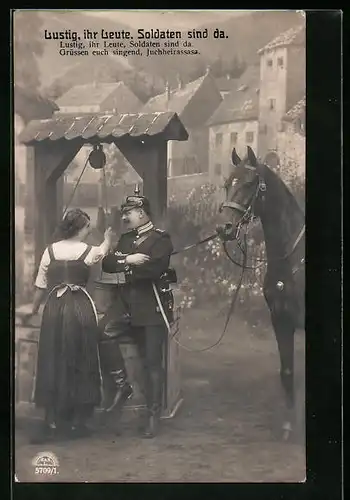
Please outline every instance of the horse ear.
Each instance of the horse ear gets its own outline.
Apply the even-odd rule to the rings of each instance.
[[[241,160],[237,153],[235,148],[233,148],[231,156],[232,163],[234,166],[238,166],[241,162]]]
[[[251,166],[256,167],[258,162],[254,152],[250,146],[247,146],[247,154],[248,160]]]

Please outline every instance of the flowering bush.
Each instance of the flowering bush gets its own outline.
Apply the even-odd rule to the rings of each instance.
[[[177,271],[179,282],[178,292],[180,308],[184,309],[196,306],[205,307],[211,305],[219,309],[226,309],[231,301],[239,282],[241,274],[241,268],[230,261],[224,251],[221,241],[217,238],[173,257],[173,264]],[[205,184],[198,189],[194,189],[188,194],[186,206],[178,204],[174,195],[169,201],[167,217],[167,228],[171,235],[176,250],[197,242],[202,239],[214,233],[216,225],[219,221],[219,207],[216,186]],[[249,232],[247,240],[248,248],[248,265],[257,269],[245,271],[238,299],[237,308],[248,318],[252,317],[252,312],[256,311],[257,315],[266,307],[262,292],[262,286],[265,269],[265,264],[258,259],[264,259],[264,244],[260,224],[256,224]],[[227,245],[230,255],[238,262],[242,262],[242,254],[233,241]]]

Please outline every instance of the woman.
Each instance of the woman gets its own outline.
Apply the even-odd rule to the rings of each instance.
[[[90,217],[80,209],[73,209],[66,214],[56,231],[53,244],[48,246],[43,254],[35,283],[36,288],[31,316],[37,313],[44,294],[49,293],[43,312],[39,343],[35,395],[35,403],[37,407],[45,409],[45,419],[44,432],[34,438],[33,442],[42,442],[59,437],[71,438],[87,435],[86,421],[92,414],[94,409],[100,402],[101,381],[98,350],[98,330],[96,310],[93,302],[85,287],[89,278],[89,267],[100,261],[110,251],[112,232],[110,228],[105,231],[103,243],[99,246],[89,246],[84,242],[90,231]]]

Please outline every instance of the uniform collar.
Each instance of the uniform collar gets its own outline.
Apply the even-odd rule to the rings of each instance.
[[[154,227],[154,226],[151,220],[145,224],[142,225],[135,229],[135,230],[139,236],[153,229]]]

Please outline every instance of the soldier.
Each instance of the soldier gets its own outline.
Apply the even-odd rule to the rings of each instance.
[[[105,273],[117,273],[120,285],[118,294],[106,316],[109,320],[106,330],[107,334],[112,330],[115,339],[122,333],[126,333],[135,339],[145,370],[145,392],[147,408],[147,419],[143,437],[153,437],[157,432],[162,402],[164,380],[163,365],[163,349],[167,333],[167,327],[173,320],[173,297],[165,277],[169,275],[169,262],[173,247],[170,236],[164,231],[155,228],[151,220],[150,203],[144,196],[128,196],[121,208],[123,226],[125,230],[116,247],[102,260],[102,268]],[[119,348],[118,359],[110,362],[110,371],[113,375],[117,391],[109,409],[116,406],[120,409],[128,398],[132,397],[132,388],[128,381],[124,363]]]

